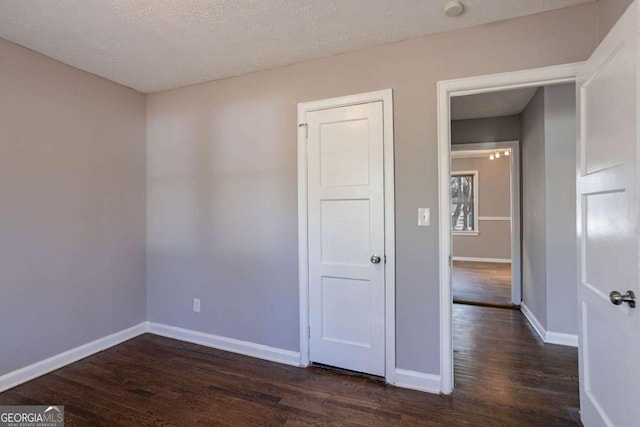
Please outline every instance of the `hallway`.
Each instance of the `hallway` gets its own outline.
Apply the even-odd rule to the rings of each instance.
[[[508,425],[573,425],[578,418],[579,397],[578,380],[578,348],[543,343],[519,310],[514,310],[454,304],[453,309],[454,333],[455,397],[464,400],[478,398],[480,393],[489,413],[500,413],[508,417],[496,422],[504,422]]]

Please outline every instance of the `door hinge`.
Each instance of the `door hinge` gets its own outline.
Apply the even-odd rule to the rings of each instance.
[[[386,265],[387,261],[387,257],[388,256],[384,255],[384,262]]]
[[[448,260],[449,266],[452,267],[452,255],[449,255]]]
[[[308,139],[308,124],[306,123],[302,123],[298,125],[299,129],[300,127],[304,127],[305,131],[305,139]]]
[[[306,326],[307,332],[307,338],[310,339],[310,325],[308,325]]]

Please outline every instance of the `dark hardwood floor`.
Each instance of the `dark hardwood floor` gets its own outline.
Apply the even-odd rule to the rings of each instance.
[[[0,405],[23,404],[64,404],[67,426],[194,426],[217,425],[242,426],[262,425],[291,426],[315,425],[406,426],[550,426],[575,425],[575,409],[578,405],[577,352],[574,348],[544,344],[535,336],[519,311],[460,305],[454,305],[455,393],[451,396],[441,396],[398,388],[376,381],[316,368],[302,369],[269,362],[146,334],[0,394]]]
[[[492,425],[538,425],[542,426],[571,425],[578,420],[577,412],[579,405],[578,359],[577,348],[548,344],[542,341],[520,311],[455,304],[453,308],[454,330],[454,349],[455,397],[464,400],[477,399],[480,393],[487,411],[496,411],[501,413]],[[507,415],[514,417],[506,420]]]
[[[473,262],[467,261],[453,261],[452,278],[453,300],[459,303],[485,303],[508,306],[511,306],[511,264],[505,263]]]

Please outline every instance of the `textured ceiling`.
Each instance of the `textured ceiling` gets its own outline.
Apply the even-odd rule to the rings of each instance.
[[[535,93],[538,88],[535,87],[531,88],[526,88],[464,96],[453,97],[451,100],[451,116],[452,120],[473,119],[506,116],[522,113]]]
[[[114,0],[0,0],[0,36],[65,63],[147,93],[275,67],[428,34],[456,29],[586,3],[594,0],[464,0],[466,11],[458,18],[448,18],[442,14],[443,0]]]

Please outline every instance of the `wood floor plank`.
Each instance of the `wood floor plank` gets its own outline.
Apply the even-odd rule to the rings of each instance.
[[[0,394],[0,404],[48,404],[54,402],[65,406],[66,422],[68,426],[321,426],[554,426],[575,425],[578,401],[577,352],[575,348],[546,344],[540,341],[519,311],[461,305],[454,305],[454,329],[455,393],[450,396],[441,396],[393,387],[377,381],[318,368],[302,369],[261,360],[148,334],[143,335]]]
[[[453,261],[452,276],[452,284],[453,298],[454,302],[463,303],[483,303],[509,307],[512,303],[511,298],[511,264],[507,263],[478,262],[464,261]]]

